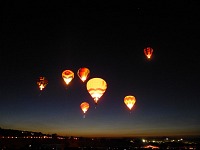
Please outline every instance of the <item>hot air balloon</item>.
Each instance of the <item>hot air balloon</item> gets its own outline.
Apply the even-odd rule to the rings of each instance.
[[[86,113],[89,108],[89,103],[85,102],[82,102],[80,105],[80,107],[85,115],[85,113]]]
[[[85,82],[85,79],[86,81],[90,73],[90,70],[89,69],[84,67],[85,68],[80,68],[77,72],[78,77],[84,82]]]
[[[47,78],[45,77],[39,77],[38,81],[37,79],[37,84],[38,86],[41,91],[47,86],[48,82]]]
[[[80,105],[81,110],[82,108],[83,114],[84,112],[83,118],[85,118],[85,115],[87,111],[89,108],[89,103],[85,102],[82,102]]]
[[[93,78],[89,80],[86,85],[88,91],[92,98],[94,99],[95,103],[96,105],[98,101],[104,93],[106,91],[107,87],[107,83],[101,78]]]
[[[153,49],[150,47],[148,47],[144,49],[144,53],[148,60],[149,59],[151,58],[153,53]]]
[[[73,71],[69,70],[64,70],[62,73],[62,77],[65,82],[67,85],[71,82],[74,77],[74,75]]]
[[[125,96],[124,101],[124,102],[129,109],[131,110],[134,105],[136,101],[136,98],[134,96],[130,95],[127,95],[129,96]]]

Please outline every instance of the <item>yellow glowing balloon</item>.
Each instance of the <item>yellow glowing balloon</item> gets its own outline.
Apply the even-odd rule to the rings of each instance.
[[[101,78],[93,78],[89,80],[86,85],[88,91],[92,98],[94,99],[96,105],[98,101],[105,92],[107,88],[107,83]]]
[[[82,108],[83,113],[86,113],[89,108],[89,103],[85,102],[82,102],[80,105],[81,110]]]
[[[85,82],[85,79],[86,81],[90,73],[90,70],[89,69],[84,67],[85,68],[80,68],[77,72],[78,77],[84,82]]]
[[[67,85],[71,82],[74,77],[74,75],[73,71],[69,70],[64,70],[62,73],[62,77],[65,82]]]
[[[37,79],[37,84],[40,90],[42,90],[47,86],[48,82],[47,78],[45,77],[39,77],[38,81]]]
[[[126,96],[125,95],[124,102],[129,109],[131,110],[136,102],[136,98],[134,96],[130,95]]]
[[[153,53],[153,49],[150,47],[148,47],[144,49],[144,53],[148,60],[149,59],[151,58]]]

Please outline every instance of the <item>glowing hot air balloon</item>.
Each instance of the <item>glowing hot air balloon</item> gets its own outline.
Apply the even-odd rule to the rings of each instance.
[[[96,105],[98,101],[104,93],[106,91],[107,87],[107,83],[101,78],[93,78],[88,81],[86,86],[89,93],[94,100],[95,102]]]
[[[151,58],[153,53],[153,49],[150,47],[148,47],[144,49],[144,53],[148,60],[149,59]]]
[[[136,98],[134,96],[130,95],[127,95],[129,96],[125,96],[124,101],[124,102],[129,109],[131,110],[134,105],[136,101]]]
[[[47,86],[48,82],[47,78],[45,77],[39,77],[38,81],[37,79],[37,84],[40,90],[42,90]]]
[[[64,70],[62,73],[62,77],[65,82],[67,85],[71,82],[74,77],[74,73],[70,70]]]
[[[85,102],[82,102],[80,105],[80,107],[85,115],[85,113],[86,113],[89,108],[89,103]]]
[[[82,81],[85,82],[85,79],[86,81],[90,73],[90,70],[89,69],[84,67],[85,68],[80,68],[77,73],[77,74]]]

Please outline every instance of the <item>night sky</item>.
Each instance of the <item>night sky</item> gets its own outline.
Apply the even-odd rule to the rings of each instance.
[[[200,56],[199,50],[200,32],[199,28],[200,24],[199,3],[194,0],[173,1],[137,0],[133,2],[81,1],[76,3],[71,1],[65,3],[41,2],[6,2],[1,4],[0,60],[0,124],[0,128],[23,130],[68,136],[119,137],[150,136],[200,135]],[[96,106],[86,87],[87,81],[93,77],[103,78],[107,84],[107,89]],[[78,77],[77,72],[80,67],[86,67],[90,69],[90,76],[84,84]],[[68,87],[62,78],[62,72],[67,69],[72,70],[76,75]],[[126,95],[135,95],[136,103],[130,112],[123,101]],[[44,76],[50,81],[44,90],[40,91],[36,83],[39,76]],[[147,47],[152,47],[154,51],[151,61],[146,59],[143,50]],[[85,101],[91,105],[84,119],[80,104]]]

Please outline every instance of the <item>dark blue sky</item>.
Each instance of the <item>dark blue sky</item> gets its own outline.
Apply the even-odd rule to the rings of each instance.
[[[8,2],[2,5],[3,11],[1,18],[0,67],[1,71],[0,104],[0,127],[6,128],[53,133],[70,136],[123,136],[164,135],[200,135],[200,113],[199,109],[200,101],[199,87],[200,83],[199,58],[199,24],[198,6],[197,1],[167,2],[142,0],[133,2],[121,3],[113,2],[93,2],[81,1],[77,3],[69,2],[64,4],[60,3],[28,3]],[[94,102],[86,89],[86,83],[82,83],[76,74],[79,67],[88,67],[91,72],[89,78],[100,77],[107,82],[108,87],[95,109]],[[68,88],[61,77],[62,71],[67,69],[74,70],[75,76]],[[136,96],[136,103],[130,114],[123,101],[124,97],[129,94]],[[47,86],[41,93],[35,82],[39,76],[46,76],[49,82]],[[147,61],[142,50],[148,46],[154,49],[152,60]],[[79,105],[85,100],[91,105],[84,119]]]

